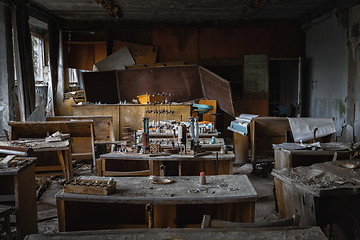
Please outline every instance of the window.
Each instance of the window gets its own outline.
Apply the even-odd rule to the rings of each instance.
[[[40,36],[36,34],[32,34],[31,38],[32,44],[32,54],[34,71],[35,83],[38,84],[46,84],[47,82],[45,81],[44,74],[44,42],[42,36]]]

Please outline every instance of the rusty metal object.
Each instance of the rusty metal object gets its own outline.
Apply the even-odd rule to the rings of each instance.
[[[148,221],[148,227],[150,228],[154,228],[154,207],[151,203],[147,203],[149,204],[146,204],[145,209],[147,213]]]

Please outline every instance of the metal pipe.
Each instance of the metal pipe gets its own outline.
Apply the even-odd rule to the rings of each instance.
[[[11,155],[24,156],[28,156],[27,152],[18,151],[5,149],[0,149],[0,153]]]
[[[190,117],[189,120],[190,125],[189,129],[190,137],[191,140],[194,140],[194,118]]]
[[[199,142],[199,118],[195,118],[194,127],[194,142],[195,146],[198,146]]]

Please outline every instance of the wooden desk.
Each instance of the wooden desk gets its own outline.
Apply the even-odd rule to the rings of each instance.
[[[69,232],[63,233],[41,234],[36,234],[25,237],[25,240],[99,240],[103,239],[112,240],[125,240],[145,239],[149,240],[170,239],[204,240],[221,240],[225,239],[230,240],[254,240],[258,239],[267,240],[279,239],[294,240],[302,239],[303,240],[325,240],[327,239],[319,227],[312,227],[310,228],[282,228],[272,229],[274,228],[266,229],[140,229],[105,230],[95,231]]]
[[[15,167],[0,168],[0,202],[7,203],[15,202],[16,223],[17,239],[22,239],[29,234],[38,232],[37,217],[36,187],[35,178],[35,162],[36,158],[22,158],[18,157],[15,159],[25,160],[25,162],[19,166]]]
[[[168,184],[151,184],[148,177],[115,177],[117,189],[115,193],[107,196],[79,194],[59,192],[56,196],[60,231],[69,231],[121,228],[147,228],[147,220],[145,207],[148,203],[153,205],[153,219],[155,228],[195,226],[199,228],[203,215],[207,214],[218,219],[241,222],[254,222],[255,201],[258,195],[246,175],[233,175],[229,176],[208,176],[206,185],[199,185],[199,177],[176,177],[174,183]],[[90,176],[83,176],[82,179],[92,179],[103,180],[109,178]]]
[[[160,166],[162,165],[166,166],[167,175],[190,176],[199,176],[200,172],[204,172],[208,175],[225,174],[233,174],[233,160],[235,156],[233,153],[223,154],[218,154],[218,159],[215,154],[200,156],[195,156],[187,154],[181,155],[176,154],[164,156],[152,156],[148,154],[124,153],[113,152],[108,154],[101,155],[101,164],[98,164],[98,172],[103,176],[129,176],[129,174],[127,173],[139,171],[139,175],[160,175]]]
[[[78,121],[62,121],[40,122],[14,122],[12,121],[8,122],[10,129],[10,140],[16,140],[26,138],[43,138],[58,131],[62,133],[69,133],[71,138],[71,158],[75,160],[92,160],[95,167],[94,135],[93,126],[93,120],[80,120]]]
[[[291,169],[287,168],[279,170],[273,170],[272,174],[274,177],[276,193],[280,216],[282,218],[290,217],[294,214],[300,214],[300,226],[319,226],[323,227],[327,224],[336,224],[336,227],[349,235],[345,237],[353,238],[353,227],[359,226],[360,220],[360,168],[352,170],[342,168],[338,165],[346,162],[359,164],[360,161],[350,160],[340,160],[315,164],[307,167],[299,167]]]
[[[287,118],[277,117],[256,117],[251,120],[250,127],[251,155],[251,162],[254,166],[258,161],[263,160],[273,159],[274,153],[272,146],[272,144],[277,144],[282,143],[286,141],[286,133],[290,128],[289,123]]]
[[[275,165],[275,169],[289,168],[293,167],[304,166],[308,166],[317,163],[328,161],[332,161],[336,152],[337,155],[336,160],[345,159],[350,159],[358,149],[346,150],[327,150],[323,149],[313,150],[304,150],[288,149],[278,148],[276,144],[274,148]]]
[[[71,147],[70,140],[66,140],[57,142],[45,142],[45,139],[32,139],[30,140],[0,141],[0,147],[13,147],[28,148],[32,149],[31,155],[37,158],[35,169],[37,176],[42,176],[63,175],[66,180],[68,181],[73,178],[73,172],[71,158]],[[55,157],[59,160],[55,162],[52,161]]]

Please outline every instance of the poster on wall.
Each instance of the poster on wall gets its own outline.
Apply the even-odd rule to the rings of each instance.
[[[245,55],[244,58],[244,91],[248,93],[267,93],[268,91],[268,62],[267,55]]]

